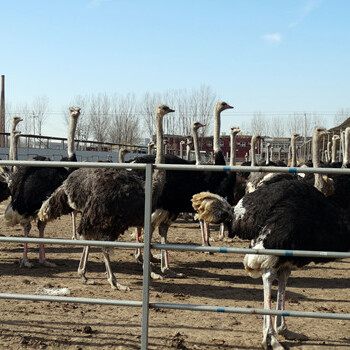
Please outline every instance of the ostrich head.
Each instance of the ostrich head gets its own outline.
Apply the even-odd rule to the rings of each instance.
[[[22,121],[23,121],[23,119],[17,116],[13,117],[13,124],[15,128],[18,124],[19,123]]]
[[[291,137],[291,139],[295,140],[299,138],[300,136],[301,138],[301,135],[297,133],[293,133]]]
[[[221,112],[227,109],[233,109],[234,107],[223,101],[219,101],[216,103],[215,110],[220,113]]]
[[[230,133],[234,135],[236,135],[241,131],[239,127],[234,127],[233,125],[230,129]]]
[[[232,232],[234,221],[234,214],[233,209],[227,201],[219,195],[208,192],[203,192],[193,195],[192,200],[192,205],[197,214],[195,215],[195,219],[201,219],[208,223],[217,224],[224,223],[228,230],[230,235]]]
[[[169,113],[174,112],[176,111],[172,109],[171,110],[168,106],[161,104],[157,106],[156,110],[156,114],[162,116],[163,116]]]
[[[197,131],[199,128],[207,126],[206,125],[201,123],[198,121],[194,121],[193,123],[192,121],[191,127],[193,131]]]
[[[69,108],[71,116],[74,117],[79,117],[81,109],[82,108],[76,107],[71,107]]]

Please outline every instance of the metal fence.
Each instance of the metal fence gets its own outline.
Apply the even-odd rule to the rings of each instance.
[[[7,237],[0,237],[0,242],[35,243],[76,245],[87,246],[99,246],[123,248],[144,248],[143,287],[142,301],[129,301],[125,300],[67,297],[35,295],[12,294],[0,293],[0,299],[8,299],[73,303],[79,303],[137,307],[142,307],[141,342],[141,349],[146,350],[148,346],[149,308],[157,308],[187,310],[205,312],[219,312],[251,314],[293,316],[298,317],[350,320],[350,314],[328,313],[296,311],[284,311],[249,308],[239,308],[201,305],[168,303],[154,303],[149,301],[150,271],[150,249],[181,250],[241,254],[256,254],[286,256],[303,256],[329,258],[350,258],[350,253],[319,251],[299,251],[238,248],[207,247],[192,245],[170,244],[158,244],[150,242],[152,190],[152,174],[154,169],[196,171],[272,172],[285,173],[298,173],[345,174],[350,176],[350,169],[320,168],[300,168],[233,166],[195,165],[177,165],[163,164],[159,165],[145,164],[95,163],[73,162],[0,161],[0,166],[12,165],[21,166],[50,167],[62,167],[111,168],[122,168],[145,169],[146,174],[145,189],[144,243],[115,242],[84,240],[72,241],[74,240]]]

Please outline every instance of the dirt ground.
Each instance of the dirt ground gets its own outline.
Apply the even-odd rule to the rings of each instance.
[[[141,340],[141,308],[48,302],[37,302],[0,299],[0,349],[139,349]],[[32,244],[29,249],[29,257],[34,264],[34,268],[19,268],[23,244],[7,243],[0,248],[0,293],[34,294],[40,288],[68,288],[72,297],[86,297],[140,301],[142,297],[142,267],[135,262],[133,249],[115,249],[111,256],[113,268],[119,282],[130,287],[132,291],[126,292],[112,290],[106,279],[102,255],[98,248],[93,248],[88,265],[88,276],[96,281],[96,285],[84,285],[76,274],[82,247],[47,246],[47,258],[58,266],[51,268],[38,265],[38,248]],[[262,279],[252,279],[244,272],[241,255],[217,253],[211,255],[200,252],[172,252],[168,253],[173,271],[184,273],[187,278],[169,278],[151,282],[150,301],[219,306],[226,307],[263,308]],[[198,350],[235,349],[261,349],[262,331],[262,316],[158,309],[150,309],[149,349],[194,349]],[[322,265],[311,265],[292,273],[287,290],[286,309],[338,313],[350,313],[350,282],[348,275],[350,260],[343,260]],[[327,349],[350,349],[349,321],[311,319],[290,317],[287,321],[290,329],[307,335],[309,340],[302,342],[280,340],[285,347],[296,350]],[[169,231],[169,243],[200,244],[199,224],[180,220]],[[45,237],[70,239],[71,235],[71,218],[67,216],[48,224]],[[8,228],[0,217],[0,235],[22,237],[22,227]],[[235,238],[233,243],[213,241],[212,245],[223,246],[248,247],[248,243]],[[120,240],[134,241],[128,232]],[[217,227],[212,227],[213,237],[218,238]],[[38,231],[33,227],[31,237],[38,237]],[[0,214],[4,211],[7,203],[1,203]],[[159,238],[155,233],[155,241]]]

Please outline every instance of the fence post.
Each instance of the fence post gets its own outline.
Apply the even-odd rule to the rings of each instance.
[[[142,312],[142,325],[141,346],[141,350],[147,350],[148,346],[148,328],[149,318],[149,295],[150,273],[150,239],[151,225],[152,203],[152,179],[153,165],[147,163],[145,173],[145,201],[144,232],[144,245],[143,268],[143,289]]]

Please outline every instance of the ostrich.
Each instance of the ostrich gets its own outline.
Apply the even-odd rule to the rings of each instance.
[[[293,133],[291,137],[291,160],[290,167],[295,167],[297,166],[296,141],[300,136],[298,133]]]
[[[193,206],[198,212],[197,217],[212,223],[218,224],[224,222],[228,228],[230,237],[237,236],[251,241],[250,247],[256,249],[307,250],[330,251],[350,251],[350,220],[341,207],[325,196],[313,186],[296,180],[278,182],[258,188],[255,192],[245,195],[238,203],[234,209],[222,198],[214,194],[202,192],[193,197]],[[264,309],[271,309],[271,294],[272,284],[275,279],[278,281],[277,310],[283,310],[284,306],[286,285],[292,269],[302,267],[313,261],[317,263],[329,261],[328,259],[306,257],[262,255],[248,254],[244,257],[244,266],[249,275],[254,278],[262,277],[264,289]],[[306,340],[307,336],[289,331],[283,317],[277,315],[273,326],[271,315],[265,315],[263,325],[263,339],[262,344],[264,348],[284,349],[277,339],[278,334],[288,339]]]
[[[235,179],[235,173],[218,173],[191,171],[166,171],[166,181],[162,193],[159,197],[155,212],[152,215],[152,225],[153,229],[157,227],[160,235],[162,244],[167,243],[167,233],[170,226],[176,219],[181,212],[193,212],[191,200],[193,194],[206,190],[229,196],[228,200],[231,200],[233,196],[233,190]],[[223,111],[227,109],[234,108],[225,102],[221,101],[216,103],[214,110],[214,145],[215,165],[225,165],[225,160],[220,147],[220,116]],[[161,270],[163,274],[172,275],[182,277],[182,274],[175,275],[169,268],[168,255],[166,250],[161,250]],[[165,164],[191,164],[191,162],[180,159],[179,157],[168,155],[165,159]],[[148,156],[135,158],[136,162],[143,163],[152,162],[152,159]]]
[[[183,158],[183,147],[185,143],[185,142],[186,141],[182,140],[180,142],[180,152],[179,156],[182,160]]]
[[[337,147],[337,141],[341,140],[340,139],[339,135],[333,135],[332,138],[331,155],[331,165],[339,163],[336,161]]]
[[[153,149],[155,145],[156,144],[152,141],[151,140],[148,144],[147,153],[148,155],[152,155],[153,153]]]
[[[121,148],[119,149],[118,158],[118,162],[120,163],[124,163],[125,161],[125,155],[129,153],[130,151],[125,148]]]
[[[317,189],[325,195],[330,196],[334,191],[334,184],[332,179],[325,175],[321,174],[309,174],[304,177],[304,181],[314,185]],[[329,133],[325,128],[317,126],[319,127],[315,127],[312,139],[312,166],[316,168],[321,167],[321,163],[319,150],[323,136],[329,134]]]
[[[230,161],[229,165],[231,166],[235,166],[236,164],[236,138],[238,134],[241,130],[237,127],[231,127],[230,130]],[[246,184],[244,180],[238,176],[236,176],[236,182],[234,190],[234,199],[236,202],[238,196],[240,199],[244,194],[243,187],[242,183]],[[220,224],[219,236],[219,240],[223,240],[224,238],[224,233],[225,229],[224,224]]]
[[[186,159],[189,163],[191,160],[191,149],[193,142],[191,138],[189,137],[187,137],[186,142]]]
[[[12,177],[12,182],[11,189],[12,199],[5,212],[5,218],[8,226],[13,226],[20,223],[24,229],[24,236],[28,237],[31,227],[31,222],[37,218],[37,213],[45,199],[60,186],[64,179],[68,176],[70,171],[61,167],[54,168],[48,167],[23,167],[18,168]],[[70,110],[70,122],[67,142],[68,144],[68,154],[69,160],[73,161],[77,159],[74,152],[74,135],[78,118],[80,114],[80,108],[72,108]],[[44,244],[39,244],[39,262],[44,265],[51,267],[56,265],[46,261]],[[32,267],[33,265],[27,258],[28,244],[25,242],[23,257],[19,266]],[[37,223],[40,238],[44,238],[44,231],[46,223],[39,219]],[[48,160],[47,158],[39,157],[43,160]]]
[[[199,143],[198,136],[198,129],[207,125],[205,125],[197,121],[193,121],[195,122],[192,122],[191,127],[193,138],[193,142],[196,160],[197,165],[201,164],[200,157]],[[140,248],[136,249],[135,257],[137,262],[142,263],[142,261],[143,263],[141,250],[139,249]],[[136,237],[136,241],[138,244],[140,236],[141,235],[142,227],[137,227]],[[201,228],[202,238],[204,242],[204,234],[203,230],[204,230],[203,224],[204,223],[200,222]],[[159,262],[156,258],[152,256],[151,258],[152,262]],[[176,171],[175,174],[173,175],[176,175]]]
[[[15,130],[17,126],[23,119],[17,116],[15,116],[12,120],[10,134],[10,145],[9,156],[9,160],[16,160],[18,159],[17,152],[17,144],[20,133],[20,132]],[[13,171],[15,170],[15,167],[14,167],[10,170]]]
[[[13,172],[15,171],[15,167],[10,168],[6,166],[0,168],[0,202],[4,201],[4,200],[8,199],[11,194],[10,187],[12,187],[12,182]],[[20,134],[20,132],[15,130],[18,123],[23,120],[19,117],[14,117],[12,120],[10,134],[9,160],[17,160],[17,145]]]
[[[138,227],[144,225],[144,207],[145,193],[144,188],[145,184],[144,180],[137,172],[124,169],[99,168],[99,169],[80,168],[71,174],[55,192],[43,204],[39,212],[39,218],[43,221],[50,221],[72,210],[81,211],[81,219],[78,229],[78,233],[81,238],[91,240],[115,240],[130,227]],[[163,117],[167,114],[175,111],[164,105],[159,105],[156,110],[156,118],[157,150],[155,164],[164,163],[163,136]],[[153,172],[152,193],[152,208],[155,205],[164,185],[166,171],[157,169]],[[107,275],[107,279],[113,289],[130,290],[118,282],[111,269],[109,256],[107,247],[102,249]],[[90,248],[86,246],[83,251],[78,270],[78,274],[82,279],[84,283],[93,283],[86,278],[86,265]]]

